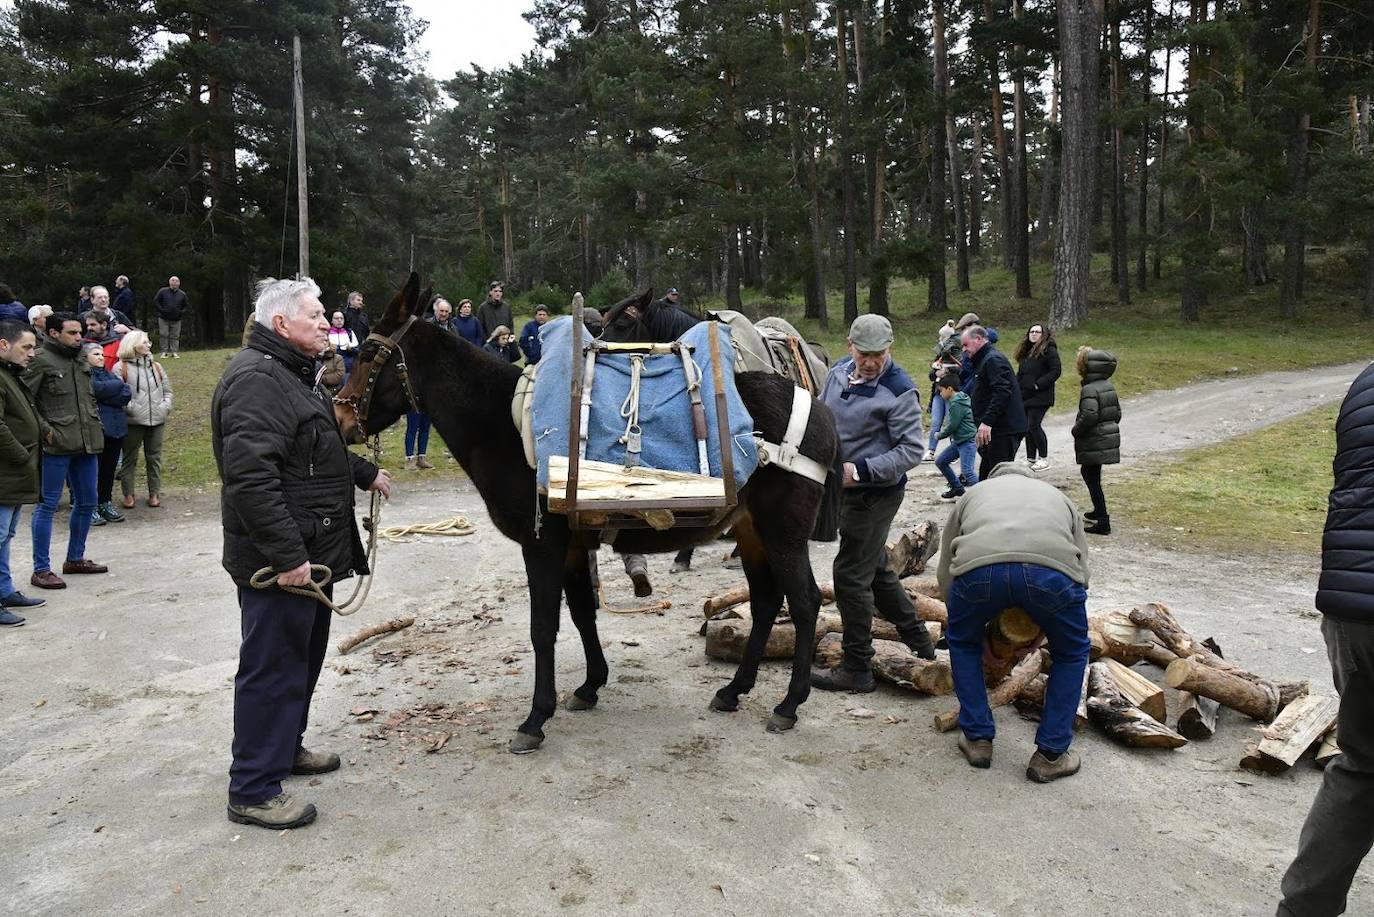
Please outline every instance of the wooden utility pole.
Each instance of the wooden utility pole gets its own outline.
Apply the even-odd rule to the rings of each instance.
[[[309,235],[305,127],[301,44],[299,34],[293,34],[293,90],[297,144],[298,239],[298,277],[309,277]]]

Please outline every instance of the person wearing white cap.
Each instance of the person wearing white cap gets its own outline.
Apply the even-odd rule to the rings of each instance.
[[[819,689],[867,692],[876,688],[872,672],[872,622],[875,612],[893,623],[904,642],[924,659],[936,656],[930,637],[889,563],[885,547],[891,524],[902,501],[907,472],[920,463],[924,454],[923,418],[919,388],[892,357],[893,330],[883,315],[861,315],[851,326],[848,342],[849,357],[836,363],[829,372],[820,399],[832,410],[839,435],[845,487],[840,513],[840,543],[833,567],[836,599],[843,622],[843,657],[839,667],[812,671],[811,684]]]

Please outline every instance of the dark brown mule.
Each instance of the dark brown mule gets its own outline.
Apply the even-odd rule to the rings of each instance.
[[[535,475],[526,462],[520,437],[511,420],[510,404],[521,370],[415,317],[420,294],[419,276],[413,273],[404,289],[392,299],[370,338],[361,347],[349,381],[336,399],[336,416],[346,438],[353,442],[391,426],[410,409],[413,394],[479,492],[497,529],[521,547],[530,592],[532,644],[535,652],[535,684],[531,711],[510,744],[516,753],[534,751],[544,739],[543,725],[555,712],[554,654],[563,597],[582,641],[587,667],[586,679],[566,702],[570,710],[594,707],[609,673],[596,628],[597,602],[592,583],[589,553],[598,548],[598,533],[569,530],[566,517],[548,512],[546,498],[536,495]],[[788,690],[768,721],[768,731],[790,730],[809,691],[811,639],[821,599],[808,557],[808,538],[826,490],[820,484],[769,465],[759,468],[739,491],[739,508],[717,528],[620,531],[614,547],[623,553],[661,553],[712,540],[727,526],[733,526],[750,588],[753,625],[743,661],[732,680],[715,694],[710,707],[720,711],[736,711],[740,695],[753,689],[766,640],[785,597],[799,635]],[[759,432],[774,443],[783,437],[793,399],[793,384],[778,376],[750,372],[737,377],[738,388]],[[833,469],[837,445],[833,417],[824,406],[815,403],[800,447],[803,454]]]

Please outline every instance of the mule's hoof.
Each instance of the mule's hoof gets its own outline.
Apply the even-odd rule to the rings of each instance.
[[[543,736],[533,736],[522,732],[518,732],[511,740],[509,747],[510,752],[514,754],[526,754],[534,752],[539,748],[543,741]]]
[[[766,726],[766,731],[775,734],[790,730],[795,727],[797,721],[797,717],[791,717],[775,712],[771,714]]]
[[[733,701],[725,699],[718,693],[712,696],[709,706],[712,710],[720,712],[736,712],[738,709],[738,700]]]
[[[574,692],[573,694],[569,695],[565,703],[565,708],[570,711],[583,711],[593,709],[597,704],[596,700],[587,701]]]

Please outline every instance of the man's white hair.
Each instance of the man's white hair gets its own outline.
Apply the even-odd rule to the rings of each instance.
[[[32,324],[35,320],[41,316],[47,316],[52,314],[53,310],[51,306],[46,304],[39,304],[29,308],[28,315],[30,324]]]
[[[317,284],[307,276],[297,280],[287,279],[265,278],[258,283],[254,309],[255,321],[270,330],[273,326],[273,317],[279,315],[288,321],[296,317],[300,309],[302,299],[307,296],[318,297],[321,291]]]
[[[104,285],[96,285],[91,287],[89,291],[92,299],[97,295],[97,291],[109,295],[108,290]]]

